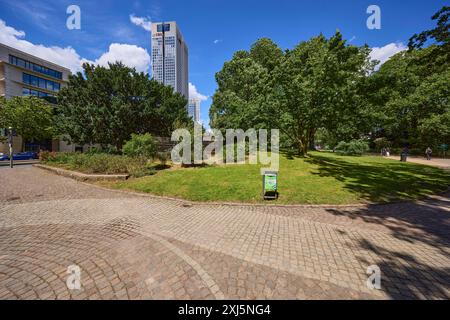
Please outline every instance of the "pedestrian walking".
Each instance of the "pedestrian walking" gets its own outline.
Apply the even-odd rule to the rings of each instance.
[[[425,150],[427,160],[431,160],[432,150],[430,147],[427,147],[426,152]]]

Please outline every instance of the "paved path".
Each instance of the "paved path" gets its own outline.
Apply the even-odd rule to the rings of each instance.
[[[424,157],[408,156],[408,162],[410,162],[428,165],[437,167],[445,169],[450,169],[450,159],[434,158],[433,156],[431,160],[428,160]],[[392,156],[387,158],[394,160],[399,160],[401,156]]]
[[[206,205],[142,196],[101,189],[52,174],[36,168],[20,167],[10,170],[0,170],[0,299],[235,299],[400,299],[450,299],[450,196],[442,196],[420,202],[373,206],[347,207],[275,207]],[[368,290],[366,268],[377,264],[382,272],[381,282],[382,290]],[[81,269],[81,290],[70,290],[66,284],[69,275],[67,271],[72,264]]]

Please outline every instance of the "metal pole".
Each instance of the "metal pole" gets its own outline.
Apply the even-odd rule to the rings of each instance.
[[[9,145],[10,163],[10,168],[13,168],[13,131],[12,133],[13,128],[11,127],[9,127],[9,135],[8,139],[9,141]]]

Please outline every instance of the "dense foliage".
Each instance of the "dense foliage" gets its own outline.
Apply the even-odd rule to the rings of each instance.
[[[154,138],[148,133],[140,135],[134,134],[131,135],[131,139],[125,143],[122,150],[124,154],[133,157],[143,157],[148,159],[154,157],[157,151],[157,144]]]
[[[74,170],[90,174],[128,174],[135,177],[139,177],[153,173],[154,171],[148,163],[139,158],[120,155],[114,155],[102,153],[57,153],[41,152],[41,161],[46,164],[60,167],[71,170]]]
[[[436,28],[413,36],[410,41],[410,49],[394,56],[382,66],[379,71],[372,75],[370,80],[373,90],[368,96],[374,112],[375,118],[374,138],[385,137],[396,146],[402,146],[407,145],[424,150],[428,145],[436,149],[442,144],[450,142],[450,67],[449,26],[448,19],[450,12],[450,7],[444,7],[432,18],[438,21]],[[423,49],[423,45],[429,40],[430,46]]]
[[[321,35],[300,43],[294,49],[283,51],[269,39],[260,39],[248,51],[238,50],[216,75],[217,88],[210,111],[211,127],[223,130],[227,128],[278,128],[281,132],[282,144],[294,147],[300,154],[304,154],[318,142],[333,148],[341,141],[349,141],[369,138],[373,147],[376,139],[383,138],[386,144],[398,148],[406,145],[417,148],[436,147],[450,141],[450,76],[449,23],[450,7],[444,7],[432,18],[437,21],[437,28],[412,36],[409,50],[398,53],[376,71],[375,67],[379,62],[370,60],[370,48],[366,46],[358,47],[348,44],[338,31],[329,39]]]
[[[147,74],[139,73],[133,68],[126,67],[120,61],[105,67],[86,64],[83,65],[84,72],[71,76],[68,86],[59,92],[57,114],[60,133],[69,137],[71,142],[79,144],[89,144],[114,145],[119,152],[126,140],[130,139],[132,133],[138,134],[149,133],[161,136],[170,136],[173,129],[181,123],[186,124],[189,120],[186,109],[187,100],[178,93],[174,93],[171,87],[165,86],[150,78]]]
[[[345,142],[343,141],[339,142],[335,149],[336,152],[343,155],[353,155],[360,156],[369,151],[369,146],[367,142],[368,141],[360,140],[353,140],[349,142]]]
[[[245,130],[249,128],[267,127],[280,129],[285,144],[295,146],[300,153],[306,153],[317,130],[324,127],[335,131],[339,123],[354,118],[354,110],[359,108],[362,102],[359,98],[359,79],[363,78],[373,67],[368,58],[370,51],[367,46],[359,47],[346,45],[340,33],[336,32],[334,36],[328,39],[321,35],[298,45],[291,51],[282,52],[270,39],[259,39],[252,47],[250,52],[240,51],[236,53],[231,61],[225,63],[224,67],[216,76],[219,87],[213,98],[213,103],[210,110],[211,126],[222,129],[229,128],[241,128]]]
[[[38,140],[50,138],[54,135],[54,128],[53,107],[48,103],[45,100],[34,97],[15,97],[7,101],[4,97],[0,99],[0,128],[7,128],[11,127],[15,130],[16,134],[21,136],[24,145],[26,140],[27,141],[34,139]]]

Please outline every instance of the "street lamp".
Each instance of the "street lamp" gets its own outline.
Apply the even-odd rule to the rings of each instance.
[[[10,159],[10,168],[13,168],[13,129],[14,128],[10,127],[8,129],[8,139]]]

